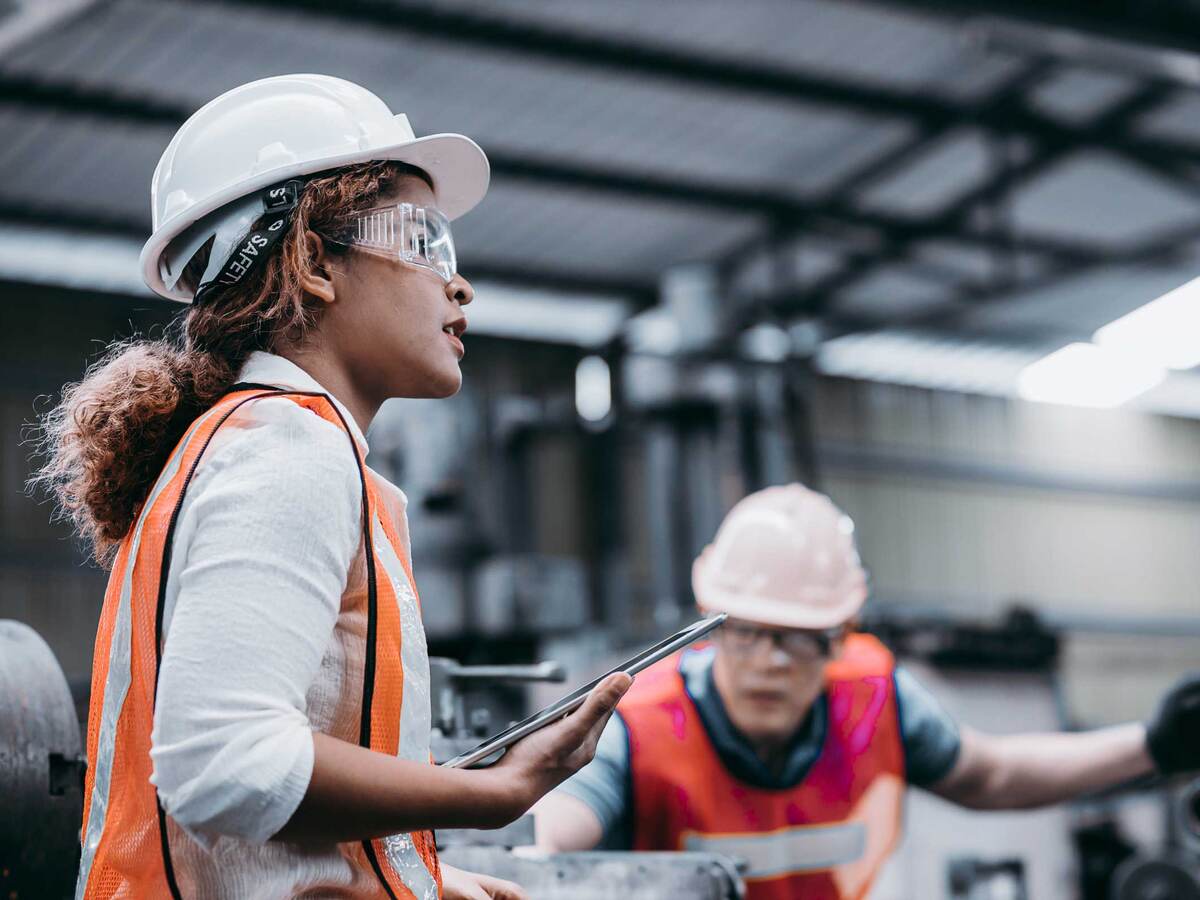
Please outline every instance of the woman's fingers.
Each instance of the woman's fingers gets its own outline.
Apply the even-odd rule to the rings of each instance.
[[[491,900],[530,900],[529,895],[518,885],[509,881],[481,874],[476,876],[481,886]]]
[[[607,677],[591,691],[579,709],[552,725],[524,738],[513,746],[495,768],[497,772],[515,771],[520,781],[530,790],[529,805],[592,760],[601,732],[618,703],[633,681],[626,673],[616,673]]]
[[[569,724],[568,734],[575,742],[581,745],[594,733],[598,734],[611,715],[617,704],[632,683],[631,677],[625,673],[619,672],[609,676],[592,690],[583,705],[566,719]]]

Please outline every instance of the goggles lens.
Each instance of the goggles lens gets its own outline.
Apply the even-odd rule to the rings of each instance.
[[[727,621],[721,629],[729,648],[739,654],[749,655],[759,646],[763,638],[768,638],[772,644],[780,647],[788,656],[797,661],[812,661],[830,657],[832,644],[841,634],[840,628],[824,631],[808,631],[792,629],[777,629],[760,627],[753,624],[737,621]]]
[[[353,218],[345,238],[346,242],[371,252],[396,258],[403,262],[433,270],[448,284],[457,272],[456,254],[449,221],[437,208],[416,206],[407,202],[396,205],[369,210]]]

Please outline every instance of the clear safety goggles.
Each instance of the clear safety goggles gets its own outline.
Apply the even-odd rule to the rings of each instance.
[[[773,647],[777,646],[793,659],[802,662],[829,658],[834,644],[845,632],[844,628],[821,630],[807,630],[784,628],[769,628],[738,620],[728,620],[721,628],[722,637],[728,647],[739,655],[747,656],[753,653],[764,638],[768,638]]]
[[[389,206],[374,208],[351,217],[338,237],[339,241],[367,252],[399,260],[404,263],[429,269],[437,273],[448,284],[457,272],[456,254],[449,219],[436,208],[416,206],[408,202]]]

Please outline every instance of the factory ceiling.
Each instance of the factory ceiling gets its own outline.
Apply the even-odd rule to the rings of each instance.
[[[361,82],[409,117],[419,134],[457,130],[475,137],[493,160],[493,189],[486,202],[456,228],[466,274],[512,285],[618,295],[638,306],[653,304],[662,272],[680,263],[716,265],[741,323],[815,321],[831,336],[894,327],[1047,347],[1083,335],[1194,275],[1200,246],[1200,65],[1181,42],[1200,33],[1200,9],[1193,4],[873,2],[782,0],[558,0],[392,0],[224,0],[61,1],[11,4],[0,30],[0,225],[25,223],[141,239],[149,230],[148,176],[175,127],[204,101],[239,83],[278,73],[315,70]],[[33,7],[63,10],[53,27],[25,28]]]

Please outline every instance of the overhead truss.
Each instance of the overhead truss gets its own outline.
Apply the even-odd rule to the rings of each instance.
[[[793,245],[798,235],[819,235],[833,243],[851,235],[839,266],[815,280],[782,265],[772,291],[746,305],[749,317],[765,310],[778,317],[810,316],[843,331],[871,324],[838,311],[840,299],[875,273],[899,267],[951,289],[943,306],[920,314],[921,320],[950,324],[962,309],[1140,254],[1161,258],[1200,229],[1200,225],[1126,246],[1015,233],[1007,207],[1015,191],[1073,154],[1102,149],[1200,198],[1200,145],[1138,133],[1137,120],[1177,94],[1178,85],[1158,77],[1143,77],[1135,89],[1090,120],[1066,123],[1038,110],[1029,102],[1030,91],[1058,69],[1057,61],[1033,55],[1021,69],[982,100],[954,100],[931,93],[859,83],[820,72],[708,57],[668,45],[610,37],[545,23],[517,22],[498,13],[457,10],[413,0],[340,0],[192,0],[248,8],[280,8],[437,39],[585,67],[601,68],[709,89],[845,110],[881,121],[904,121],[912,136],[844,174],[817,197],[801,199],[774,184],[732,187],[664,172],[639,171],[534,155],[516,148],[488,147],[496,178],[665,204],[736,211],[761,219],[761,233],[781,249]],[[967,127],[983,136],[993,160],[987,175],[943,208],[925,216],[883,213],[860,202],[866,191],[905,171],[956,130]],[[19,104],[174,129],[192,111],[158,98],[4,73],[0,78],[0,104]],[[561,272],[529,271],[484,261],[497,277],[543,285],[622,292],[645,304],[653,298],[653,286],[635,278],[588,279]],[[987,278],[924,260],[919,251],[928,241],[946,241],[988,253],[993,261]],[[145,231],[146,223],[86,220],[68,211],[32,210],[0,207],[0,217],[62,223],[97,230]],[[1108,21],[1098,11],[1114,4],[1096,0],[1090,3],[1047,2],[1042,10],[1096,28]],[[972,3],[889,0],[888,4],[966,15]],[[993,12],[1017,12],[1028,3],[983,3]],[[1167,28],[1169,21],[1141,21],[1140,36]],[[1035,261],[1036,283],[1022,274],[1021,260]],[[721,268],[734,276],[741,247]]]

